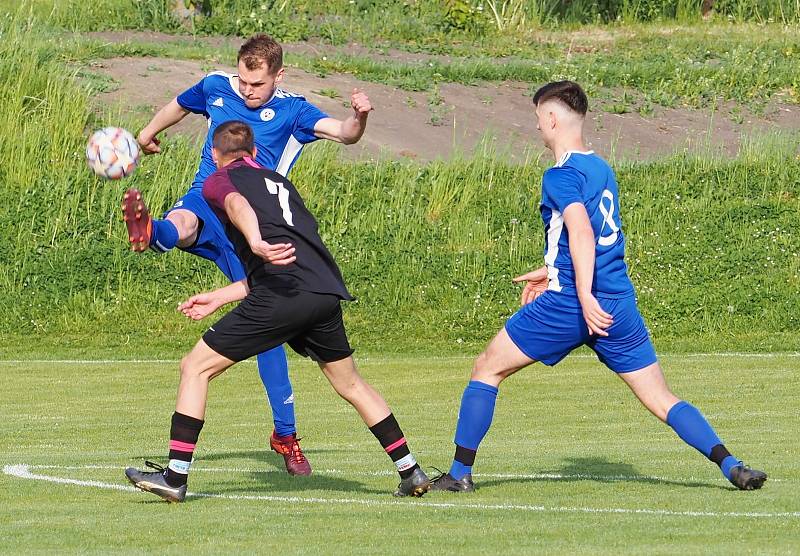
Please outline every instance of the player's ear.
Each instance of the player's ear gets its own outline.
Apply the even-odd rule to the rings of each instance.
[[[219,155],[217,149],[214,147],[212,147],[211,152],[213,161],[217,167],[218,169],[219,167]]]
[[[556,115],[554,111],[550,111],[548,114],[548,120],[550,128],[551,129],[555,129],[557,123],[557,119]]]
[[[252,151],[252,158],[255,159],[258,151],[257,146],[254,145]]]
[[[283,80],[285,75],[285,68],[281,67],[278,71],[275,76],[275,85],[276,85],[280,84]]]

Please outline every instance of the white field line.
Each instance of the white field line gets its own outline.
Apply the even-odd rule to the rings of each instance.
[[[334,504],[339,505],[350,504],[373,507],[401,507],[406,508],[410,506],[429,509],[488,510],[560,513],[609,514],[621,514],[692,517],[800,518],[800,512],[724,512],[702,511],[680,511],[659,509],[635,508],[552,507],[521,504],[482,504],[389,500],[360,499],[259,495],[234,495],[203,493],[187,493],[187,496],[220,499],[283,502],[295,504]],[[4,466],[3,472],[7,475],[30,480],[37,480],[61,484],[127,491],[135,491],[133,487],[125,485],[48,476],[31,472],[31,466],[23,464]]]
[[[179,364],[181,360],[163,359],[0,359],[0,364],[95,364],[99,365],[116,364]],[[737,352],[707,352],[709,353],[659,354],[660,358],[680,359],[685,358],[717,358],[721,357],[736,358],[779,358],[783,357],[792,358],[800,357],[800,352],[771,352],[759,353]],[[372,357],[368,356],[360,357],[356,355],[357,361],[370,362],[419,360],[450,361],[473,360],[478,354],[469,355],[439,356],[382,356]],[[596,359],[596,356],[589,354],[577,354],[569,356],[570,359]],[[247,360],[248,363],[255,363],[255,360]]]
[[[551,473],[474,473],[475,478],[503,479],[558,480],[590,480],[616,482],[715,482],[729,483],[724,477],[711,478],[703,477],[669,477],[642,475],[605,475],[577,473],[573,474]],[[193,464],[191,472],[269,474],[274,473],[284,475],[285,471],[268,469],[204,467]],[[28,465],[28,469],[79,470],[124,470],[120,465],[97,464],[99,465]],[[318,474],[345,475],[384,477],[396,476],[396,472],[391,470],[369,471],[350,471],[338,469],[322,469],[314,471]],[[767,480],[771,483],[791,481],[793,479],[775,479],[771,477]]]

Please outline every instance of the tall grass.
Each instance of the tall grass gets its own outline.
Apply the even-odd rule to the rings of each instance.
[[[124,183],[99,181],[86,169],[82,150],[91,129],[114,122],[135,129],[143,122],[127,120],[112,111],[93,112],[87,90],[66,72],[48,35],[35,20],[4,18],[0,23],[0,113],[0,290],[0,326],[17,334],[76,337],[78,342],[104,341],[107,336],[185,345],[198,329],[181,323],[173,308],[176,302],[192,292],[223,283],[223,277],[206,261],[178,252],[161,256],[129,253],[117,205],[123,188],[134,185],[143,190],[154,214],[165,208],[187,188],[197,161],[197,146],[181,141],[166,142],[164,155],[146,158],[135,175]],[[335,255],[358,302],[348,305],[347,318],[353,338],[375,348],[407,349],[416,345],[456,349],[463,343],[479,343],[488,338],[514,309],[517,291],[509,279],[542,263],[542,225],[537,210],[542,164],[536,163],[539,147],[533,147],[528,165],[510,165],[487,150],[468,158],[422,164],[395,161],[347,162],[331,144],[316,144],[304,153],[292,177],[319,219],[323,237]],[[739,157],[731,160],[711,156],[679,155],[653,163],[617,163],[629,263],[649,325],[657,338],[729,338],[759,331],[766,335],[798,329],[800,316],[800,169],[796,135],[745,144]]]
[[[509,36],[516,40],[533,38],[538,31],[555,27],[573,27],[577,25],[658,22],[696,23],[701,21],[701,0],[574,0],[567,2],[556,0],[414,0],[400,2],[385,0],[306,0],[299,2],[287,2],[283,0],[210,0],[211,14],[196,16],[185,22],[175,16],[173,0],[96,0],[92,2],[77,0],[23,0],[39,17],[49,16],[56,24],[73,30],[144,29],[173,32],[180,28],[193,33],[247,36],[255,32],[268,32],[285,41],[302,40],[311,37],[323,38],[335,43],[355,41],[371,44],[380,41],[411,43],[470,41]],[[800,2],[796,0],[715,0],[711,19],[724,21],[795,24],[800,21]],[[9,0],[0,0],[0,8],[14,9],[20,2]]]

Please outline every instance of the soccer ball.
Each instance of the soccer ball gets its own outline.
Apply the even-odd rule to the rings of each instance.
[[[137,166],[140,158],[140,150],[137,141],[127,130],[119,127],[107,127],[95,132],[88,141],[86,150],[87,162],[91,170],[97,175],[107,179],[119,179],[131,175]]]

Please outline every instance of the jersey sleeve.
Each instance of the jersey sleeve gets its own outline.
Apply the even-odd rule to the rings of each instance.
[[[225,199],[229,194],[239,192],[231,181],[227,171],[221,170],[210,175],[203,184],[202,193],[209,205],[219,213],[225,214]]]
[[[330,117],[314,105],[304,100],[299,103],[298,112],[292,134],[299,142],[304,144],[312,142],[318,139],[314,133],[314,126],[322,119]]]
[[[564,209],[571,204],[576,202],[583,203],[583,187],[585,179],[582,174],[573,168],[567,167],[554,167],[546,171],[543,177],[543,196],[546,196],[557,210],[563,213]]]
[[[203,79],[190,88],[178,95],[177,100],[178,104],[185,109],[193,113],[207,115],[206,104],[205,84],[207,78],[203,78]]]

